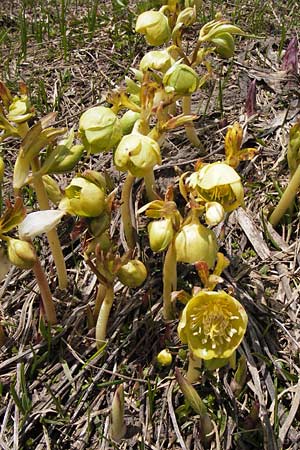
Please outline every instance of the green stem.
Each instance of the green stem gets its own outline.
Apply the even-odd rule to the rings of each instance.
[[[200,358],[195,357],[190,350],[189,359],[188,370],[186,376],[186,377],[189,382],[193,383],[199,380],[199,377],[200,373],[198,369],[201,368],[202,363],[202,359]]]
[[[125,238],[129,249],[134,249],[136,242],[136,237],[135,239],[136,231],[133,222],[131,212],[131,196],[132,188],[135,178],[134,176],[128,173],[125,181],[122,188],[121,201],[121,216],[124,229]]]
[[[100,309],[105,297],[106,291],[106,287],[104,284],[100,283],[98,287],[97,293],[95,301],[95,305],[93,313],[94,320],[97,321],[97,317],[98,319]]]
[[[54,228],[46,233],[48,238],[49,244],[53,257],[57,272],[59,285],[60,289],[66,289],[68,283],[66,267],[64,258],[63,254],[57,233],[56,228]],[[46,210],[50,209],[49,201],[42,178],[42,176],[34,174],[39,170],[39,163],[36,158],[32,163],[33,177],[33,182],[36,193],[39,206],[41,210]]]
[[[177,289],[177,268],[176,253],[174,241],[172,241],[169,245],[167,252],[166,252],[163,269],[163,316],[165,320],[172,320],[174,317],[173,309],[171,299],[171,293]]]
[[[33,267],[33,271],[38,284],[42,300],[43,307],[45,316],[49,325],[53,325],[57,323],[55,308],[47,279],[40,262],[38,258]]]
[[[147,196],[148,200],[151,201],[155,200],[158,198],[157,197],[154,190],[155,185],[155,181],[154,172],[152,168],[144,174],[144,179]]]
[[[114,294],[113,285],[111,284],[106,287],[106,291],[105,296],[100,309],[96,325],[96,342],[98,349],[105,342],[106,336],[107,325],[109,316],[113,302],[114,298]]]
[[[185,131],[187,136],[189,140],[195,147],[203,149],[202,143],[200,141],[197,135],[194,125],[195,124],[191,121],[185,125]],[[188,115],[192,114],[191,113],[191,97],[189,96],[184,96],[182,99],[182,106],[183,114]]]
[[[300,164],[296,170],[289,183],[280,200],[278,204],[271,215],[269,221],[274,228],[277,225],[288,208],[290,207],[293,202],[299,188],[300,184]]]

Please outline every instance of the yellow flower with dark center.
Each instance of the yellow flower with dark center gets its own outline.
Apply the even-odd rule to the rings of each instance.
[[[215,358],[229,358],[239,345],[241,343],[247,327],[248,318],[243,306],[236,299],[222,291],[217,292],[211,291],[201,291],[190,300],[184,308],[178,328],[179,336],[182,342],[187,344],[195,357],[207,360]]]
[[[236,171],[226,163],[216,162],[217,163],[207,164],[203,166],[189,177],[187,181],[188,188],[194,190],[196,195],[206,202],[216,202],[220,203],[226,212],[232,211],[238,207],[244,205],[244,192],[240,177]]]

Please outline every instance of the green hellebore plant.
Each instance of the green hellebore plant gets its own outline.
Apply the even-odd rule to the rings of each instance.
[[[158,11],[146,11],[138,16],[135,29],[139,33],[144,34],[148,44],[154,46],[159,46],[165,43],[169,40],[171,35],[171,31],[169,26],[168,19],[162,12]]]
[[[192,174],[187,180],[188,188],[192,189],[196,194],[206,202],[216,202],[220,203],[226,212],[232,211],[240,206],[244,206],[244,193],[242,183],[240,177],[236,171],[226,163],[220,162],[204,165],[197,171]]]
[[[183,311],[178,327],[179,336],[182,342],[188,345],[190,350],[195,357],[206,360],[230,358],[241,342],[246,331],[248,320],[246,312],[242,305],[233,297],[222,291],[217,292],[213,291],[201,291],[190,300],[189,300]]]
[[[80,118],[79,123],[79,130],[82,141],[87,151],[92,154],[109,151],[119,142],[122,136],[122,127],[116,115],[111,109],[100,106],[96,106],[85,111]]]
[[[104,211],[106,204],[106,197],[104,188],[96,184],[81,176],[76,176],[65,190],[65,197],[61,201],[59,205],[60,209],[69,213],[83,217],[97,217]]]
[[[174,230],[172,222],[172,219],[168,218],[150,222],[148,225],[148,232],[150,244],[152,251],[157,252],[161,252],[165,250],[168,246],[172,240],[174,235]]]
[[[195,71],[192,68],[185,64],[179,63],[175,63],[165,74],[163,78],[163,82],[165,89],[167,93],[174,93],[180,95],[190,95],[197,90],[199,83],[199,77]]]
[[[122,284],[131,288],[135,288],[141,286],[147,278],[147,270],[145,266],[141,261],[135,259],[129,261],[125,264],[118,270],[117,275]]]
[[[129,171],[133,176],[142,177],[157,164],[161,164],[161,157],[159,144],[150,137],[139,134],[131,134],[123,137],[115,151],[114,156],[114,162],[117,169],[124,172]]]
[[[140,62],[140,66],[139,66],[141,71],[145,72],[150,69],[165,72],[169,69],[174,61],[172,57],[170,55],[167,50],[157,50],[155,51],[151,51],[145,54],[143,58],[142,58]]]
[[[175,240],[176,257],[178,262],[181,262],[193,264],[199,261],[203,261],[207,263],[208,267],[211,268],[214,266],[217,257],[218,247],[215,235],[212,230],[209,229],[202,225],[197,217],[192,216],[185,223],[177,234]]]

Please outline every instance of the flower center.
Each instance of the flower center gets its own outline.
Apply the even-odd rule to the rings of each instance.
[[[191,324],[192,334],[198,337],[203,345],[207,345],[214,349],[221,346],[226,342],[230,342],[233,336],[237,331],[234,327],[231,321],[237,319],[238,317],[234,315],[223,305],[215,305],[207,304],[197,308],[195,308],[194,314],[191,314]]]

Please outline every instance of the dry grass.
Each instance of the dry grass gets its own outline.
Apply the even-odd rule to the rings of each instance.
[[[175,381],[174,368],[186,369],[186,363],[176,330],[177,320],[164,323],[161,312],[161,259],[149,250],[144,225],[140,218],[139,255],[148,267],[150,276],[142,288],[133,291],[116,284],[116,299],[109,323],[107,346],[96,352],[93,329],[88,329],[87,316],[94,303],[96,292],[96,279],[82,259],[80,239],[70,240],[73,222],[67,219],[59,229],[70,278],[69,290],[63,293],[56,288],[56,276],[46,243],[39,249],[49,278],[58,313],[59,325],[50,330],[39,323],[39,292],[31,273],[12,269],[0,288],[0,314],[8,338],[0,353],[0,448],[5,450],[150,449],[201,449],[199,418],[187,407]],[[262,16],[256,15],[250,1],[222,6],[240,17],[239,25],[251,32],[272,31],[265,39],[245,39],[240,42],[233,62],[216,63],[216,76],[195,100],[195,108],[200,117],[196,126],[206,151],[205,162],[220,159],[224,156],[224,137],[227,125],[242,119],[248,81],[257,78],[258,114],[252,118],[247,127],[247,139],[258,144],[259,152],[252,161],[242,163],[239,169],[244,181],[246,196],[246,209],[236,211],[216,230],[221,251],[231,259],[230,267],[225,271],[223,288],[232,293],[243,303],[249,316],[248,332],[237,354],[246,354],[248,371],[247,383],[237,399],[229,388],[233,373],[228,367],[212,373],[203,371],[200,383],[196,386],[216,425],[211,449],[236,449],[299,450],[300,391],[299,374],[299,209],[297,205],[292,219],[286,217],[277,230],[266,230],[264,218],[279,200],[276,184],[283,189],[287,182],[288,172],[285,158],[288,129],[299,116],[299,78],[286,80],[281,72],[280,45],[285,47],[294,30],[288,28],[286,37],[282,35],[283,17],[290,17],[287,4],[280,6],[265,1],[268,8]],[[63,61],[60,37],[54,37],[40,45],[29,37],[26,59],[12,59],[12,54],[19,55],[19,40],[13,46],[14,26],[7,27],[8,18],[17,25],[19,1],[14,8],[9,8],[10,1],[2,14],[3,28],[9,31],[10,45],[2,44],[2,78],[14,87],[20,76],[29,85],[32,97],[41,113],[57,109],[59,124],[74,125],[85,108],[104,101],[106,92],[121,81],[131,64],[130,54],[136,54],[136,63],[145,50],[143,41],[135,36],[118,48],[116,37],[121,40],[124,27],[116,32],[116,16],[109,2],[103,7],[112,20],[101,27],[101,16],[91,41],[85,33],[84,22],[78,19],[79,38],[74,30],[67,61]],[[190,169],[200,154],[187,143],[182,131],[168,136],[162,166],[155,170],[161,191],[169,184],[176,181],[180,172]],[[114,444],[108,436],[109,414],[113,392],[120,383],[124,383],[127,434],[120,444]],[[78,171],[88,167],[108,170],[117,187],[121,181],[112,166],[110,154],[84,160]],[[4,143],[6,165],[5,193],[11,196],[10,176],[18,145],[13,140]],[[167,369],[159,368],[155,360],[157,353],[167,346],[173,354],[173,364]],[[180,288],[190,288],[195,277],[192,268],[181,265],[180,270]],[[141,183],[135,183],[136,211],[140,205],[143,193]],[[29,208],[36,206],[29,191],[26,199]],[[263,25],[250,30],[250,17]],[[117,235],[120,217],[116,212],[113,225]],[[218,75],[227,75],[221,91]],[[84,17],[87,11],[81,5],[77,18]]]

